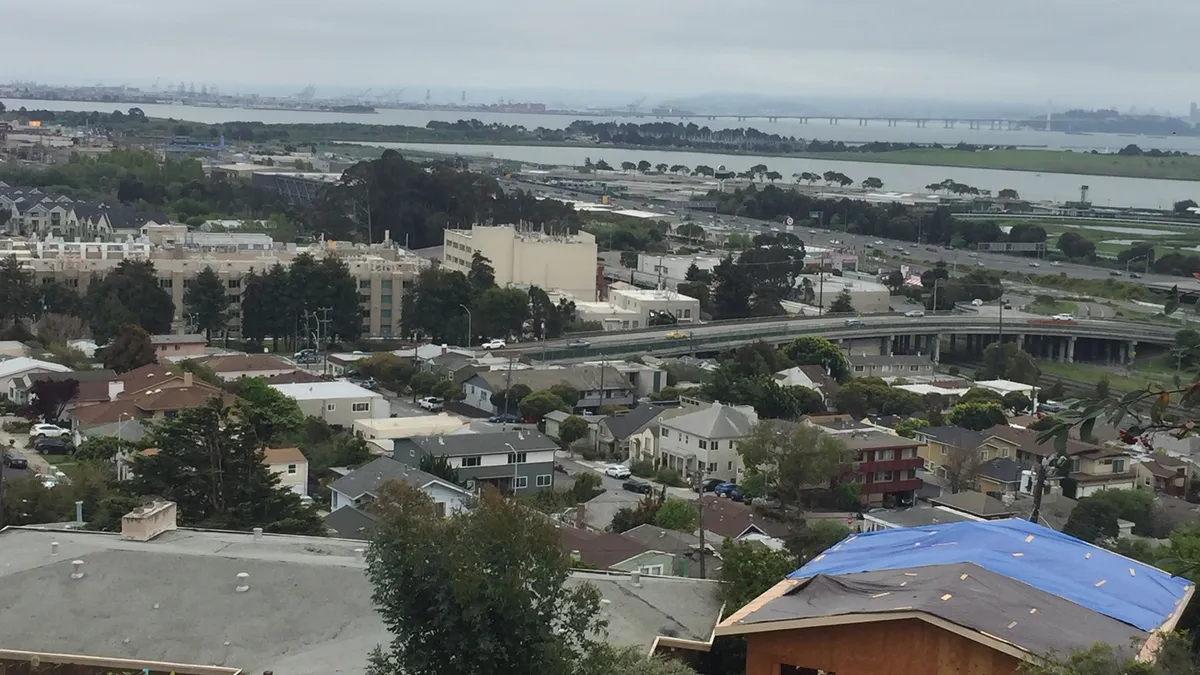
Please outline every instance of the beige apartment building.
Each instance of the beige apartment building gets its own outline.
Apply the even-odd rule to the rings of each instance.
[[[552,234],[511,225],[486,226],[475,225],[469,230],[444,230],[443,265],[448,269],[468,273],[474,253],[478,252],[489,260],[495,272],[495,283],[501,287],[516,286],[522,287],[533,286],[565,292],[581,300],[595,300],[597,290],[597,244],[594,236],[586,231],[575,234]]]
[[[357,282],[365,336],[388,337],[399,333],[398,327],[402,297],[428,262],[406,251],[387,247],[314,246],[307,249],[281,250],[258,252],[190,253],[181,249],[150,249],[138,247],[129,250],[131,259],[149,259],[154,263],[160,286],[171,294],[178,330],[187,329],[183,299],[186,288],[204,268],[211,267],[225,285],[229,302],[229,326],[232,337],[239,334],[241,323],[241,300],[246,277],[253,273],[262,273],[277,263],[287,266],[300,253],[308,252],[316,256],[339,255],[347,264]],[[87,258],[64,256],[24,259],[23,263],[34,272],[36,278],[43,281],[58,280],[84,294],[93,275],[102,275],[115,268],[123,257],[111,256]]]

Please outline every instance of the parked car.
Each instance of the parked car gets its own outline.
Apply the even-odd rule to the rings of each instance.
[[[41,454],[69,454],[74,452],[74,446],[69,440],[59,437],[39,437],[34,444],[35,451]]]
[[[681,331],[677,330],[666,332],[665,337],[669,339],[682,339],[686,338],[686,334]]]
[[[637,493],[646,494],[652,492],[653,486],[649,483],[635,478],[631,478],[622,484],[623,489],[629,491]]]
[[[36,424],[31,427],[29,434],[31,438],[70,436],[70,431],[66,429],[53,424]]]
[[[421,408],[432,412],[436,412],[443,409],[444,399],[430,396],[420,399],[418,403]]]
[[[627,478],[632,474],[627,466],[619,464],[613,464],[606,467],[604,471],[605,476],[606,475],[614,478],[621,479]]]
[[[592,345],[589,341],[581,339],[570,340],[567,344],[567,347],[573,349],[582,349],[590,347]]]
[[[4,465],[14,469],[24,469],[28,467],[27,458],[21,453],[15,450],[6,450],[3,454],[3,463]]]
[[[713,487],[713,493],[719,496],[728,496],[728,494],[734,491],[740,491],[738,487],[735,483],[728,481],[724,481]]]
[[[884,245],[884,241],[880,240],[877,240],[872,243],[876,246],[880,246]]]
[[[975,252],[972,252],[967,255],[971,258],[979,258],[979,253]]]
[[[511,413],[506,413],[493,416],[489,418],[489,422],[494,423],[504,423],[513,424],[521,421],[518,415]]]
[[[506,347],[506,342],[501,339],[493,339],[483,343],[481,346],[485,350],[502,349]]]
[[[700,486],[701,492],[713,492],[716,487],[726,482],[722,479],[711,478],[703,481]]]
[[[905,317],[917,318],[925,316],[925,311],[921,309],[913,309],[905,312]]]

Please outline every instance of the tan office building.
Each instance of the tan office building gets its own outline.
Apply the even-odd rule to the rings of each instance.
[[[444,230],[443,263],[447,269],[468,273],[474,253],[478,252],[489,260],[495,272],[495,283],[502,287],[515,286],[520,287],[537,286],[545,289],[565,292],[581,300],[595,300],[597,277],[597,247],[594,235],[586,232],[574,234],[549,234],[539,231],[520,229],[511,225],[487,226],[475,225],[469,230]]]

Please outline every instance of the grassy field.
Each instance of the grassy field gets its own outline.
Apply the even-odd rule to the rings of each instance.
[[[1200,156],[1164,157],[1126,156],[1050,150],[997,150],[970,152],[951,149],[920,148],[916,149],[874,153],[803,153],[799,155],[822,159],[975,168],[1011,170],[1038,172],[1185,180],[1200,180]]]
[[[1026,306],[1025,311],[1037,314],[1045,315],[1068,314],[1075,314],[1079,311],[1076,303],[1063,300],[1056,300],[1048,303],[1035,301]]]
[[[1114,391],[1125,391],[1144,390],[1148,384],[1156,383],[1168,388],[1175,386],[1173,375],[1135,365],[1136,374],[1130,374],[1126,371],[1108,367],[1079,363],[1062,363],[1038,360],[1037,365],[1042,370],[1044,383],[1057,377],[1095,385],[1104,375],[1109,378],[1110,388]]]

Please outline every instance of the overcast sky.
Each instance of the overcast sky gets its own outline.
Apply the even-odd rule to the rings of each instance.
[[[452,88],[588,89],[640,92],[653,101],[690,93],[746,93],[883,98],[926,98],[1068,104],[1156,107],[1183,111],[1191,100],[1200,99],[1200,52],[1194,45],[1200,14],[1198,0],[1153,0],[1143,3],[1112,0],[641,0],[41,0],[5,2],[2,79],[34,79],[62,84],[190,82],[256,86],[302,84],[389,87],[443,84]]]

